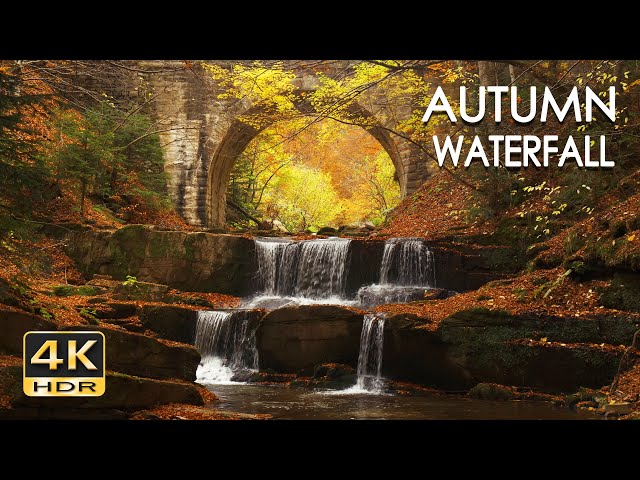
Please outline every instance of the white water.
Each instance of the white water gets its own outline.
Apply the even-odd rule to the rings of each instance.
[[[231,312],[227,311],[199,311],[196,325],[195,346],[201,354],[201,362],[196,372],[197,382],[204,384],[223,384],[236,383],[233,378],[240,372],[256,371],[258,367],[258,354],[255,342],[255,331],[250,331],[249,321],[242,311]]]
[[[392,303],[405,303],[423,299],[426,291],[435,287],[435,274],[434,255],[422,239],[408,238],[392,238],[385,242],[382,261],[380,268],[380,283],[362,286],[357,293],[359,305],[363,308],[371,308],[378,305]]]
[[[291,297],[309,300],[339,299],[344,298],[348,271],[350,239],[337,238],[321,239],[295,242],[287,240],[262,238],[255,240],[258,269],[258,279],[262,289],[262,295],[269,297]]]
[[[380,273],[380,283],[384,285],[418,286],[435,287],[435,273],[433,252],[428,247],[423,240],[410,238],[391,238],[385,244]]]
[[[335,392],[335,394],[382,394],[384,389],[384,380],[382,376],[383,347],[384,339],[384,328],[385,320],[384,316],[377,314],[367,314],[364,318],[362,331],[360,341],[360,347],[357,370],[357,381],[356,385],[346,390]]]
[[[249,298],[243,302],[242,307],[247,309],[258,308],[263,308],[269,310],[291,306],[306,305],[331,305],[354,306],[359,306],[358,300],[347,300],[341,297],[313,298],[287,296],[265,295],[259,295]]]

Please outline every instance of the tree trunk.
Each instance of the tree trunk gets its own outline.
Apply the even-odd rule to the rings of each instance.
[[[80,210],[81,220],[84,220],[85,216],[84,206],[86,193],[87,186],[87,182],[83,179],[81,182],[81,195]]]
[[[265,223],[255,217],[242,208],[242,207],[231,200],[227,198],[226,203],[247,218],[251,220],[255,223],[260,227],[263,227]]]
[[[488,86],[497,85],[496,72],[496,66],[495,62],[489,61],[478,61],[478,69],[479,81],[481,86]]]

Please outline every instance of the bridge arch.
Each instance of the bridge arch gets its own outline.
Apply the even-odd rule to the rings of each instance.
[[[234,163],[238,157],[258,134],[270,125],[279,122],[277,120],[258,129],[237,118],[230,126],[214,152],[209,163],[206,199],[206,225],[217,227],[224,225],[226,218],[226,193]],[[350,109],[352,114],[356,114],[358,118],[365,119],[367,125],[374,125],[363,129],[376,139],[392,160],[403,198],[407,193],[407,178],[405,164],[401,153],[388,130],[377,124],[373,115],[359,105],[355,105]]]
[[[220,99],[220,86],[200,67],[189,69],[178,68],[182,65],[162,61],[145,64],[147,68],[173,66],[165,72],[150,77],[150,84],[156,94],[152,106],[159,127],[168,181],[168,193],[177,211],[188,224],[203,227],[223,227],[225,222],[227,184],[235,161],[249,143],[261,131],[239,120],[241,116],[249,114],[254,106],[236,99]],[[428,164],[422,152],[408,141],[389,132],[411,117],[412,107],[404,102],[395,103],[367,92],[350,111],[357,118],[364,119],[373,126],[366,129],[382,146],[390,157],[395,167],[402,197],[412,194],[429,176]],[[318,81],[313,72],[298,72],[300,76],[295,80],[298,91],[311,91],[317,88]],[[312,115],[313,111],[300,97],[298,108],[303,114]],[[333,65],[340,71],[348,66],[349,61]],[[228,67],[228,62],[206,61]],[[296,69],[294,61],[290,68]]]

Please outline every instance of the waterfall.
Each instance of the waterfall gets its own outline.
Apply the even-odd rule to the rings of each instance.
[[[289,281],[288,277],[291,275],[296,258],[296,244],[290,241],[279,239],[255,239],[258,268],[258,277],[264,294],[273,296],[287,293]],[[288,250],[289,246],[295,247]]]
[[[348,269],[348,256],[351,240],[335,238],[325,239],[301,242],[297,273],[296,296],[311,298],[343,297],[345,292]]]
[[[383,316],[374,314],[367,314],[364,318],[362,331],[360,341],[360,347],[357,370],[357,384],[356,389],[377,393],[381,392],[384,386],[381,374],[382,369],[384,330],[385,319]]]
[[[258,369],[258,354],[255,339],[255,325],[251,325],[249,320],[243,311],[198,311],[197,316],[195,346],[201,354],[201,361],[196,374],[198,382],[208,384],[233,382],[235,377],[240,373]]]
[[[324,299],[334,297],[342,298],[345,292],[348,269],[350,240],[338,238],[322,239],[297,242],[279,239],[255,239],[258,268],[258,279],[262,287],[262,296],[281,296],[302,297],[308,299]]]
[[[416,286],[435,287],[435,277],[434,258],[433,254],[423,240],[415,238],[391,238],[385,244],[380,273],[380,284],[392,284],[404,286]]]

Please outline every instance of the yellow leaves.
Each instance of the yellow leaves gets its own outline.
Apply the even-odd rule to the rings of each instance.
[[[541,343],[547,343],[548,339],[547,337],[542,337],[540,340]]]
[[[628,85],[627,89],[629,89],[635,86],[640,85],[640,79],[638,79],[632,82],[632,83]]]
[[[632,241],[635,239],[635,234],[632,234],[627,237],[627,241],[631,242]]]
[[[249,66],[242,64],[235,64],[230,68],[224,68],[218,65],[204,64],[203,67],[222,88],[218,95],[218,99],[236,98],[240,100],[249,99],[255,104],[260,104],[275,110],[280,113],[296,111],[293,101],[294,97],[294,86],[293,82],[296,78],[296,73],[285,69],[283,63],[279,62],[267,67],[260,62],[254,62]],[[253,121],[245,118],[246,122],[258,127],[260,122]]]

